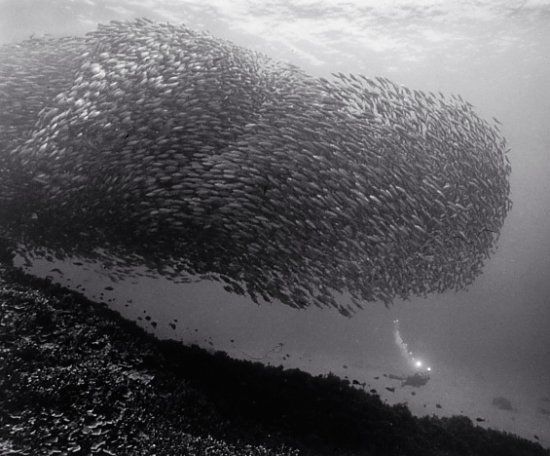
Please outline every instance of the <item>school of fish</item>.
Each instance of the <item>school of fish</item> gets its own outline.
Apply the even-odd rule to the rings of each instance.
[[[3,235],[17,239],[29,251],[45,248],[61,259],[70,255],[90,256],[107,250],[122,265],[145,264],[175,280],[194,277],[222,280],[229,291],[248,295],[255,300],[277,300],[294,307],[335,307],[345,315],[366,303],[461,289],[473,282],[493,250],[510,205],[508,149],[496,121],[489,123],[476,115],[472,105],[460,97],[410,90],[385,78],[337,73],[328,78],[312,77],[298,68],[190,28],[142,20],[109,23],[80,38],[36,38],[0,47],[0,222]],[[349,292],[353,305],[343,305],[334,298],[335,292]]]

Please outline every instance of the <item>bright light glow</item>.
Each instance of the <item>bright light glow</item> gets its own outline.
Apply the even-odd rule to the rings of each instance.
[[[419,369],[427,372],[431,372],[431,367],[428,366],[424,367],[424,363],[422,360],[415,358],[413,352],[408,349],[407,343],[403,339],[400,333],[399,324],[399,320],[394,320],[394,338],[395,342],[401,353],[403,357],[408,363],[412,368]]]

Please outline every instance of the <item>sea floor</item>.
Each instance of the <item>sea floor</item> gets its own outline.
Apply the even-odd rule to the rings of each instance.
[[[450,454],[549,455],[539,444],[508,435],[484,430],[465,418],[439,419],[434,416],[418,420],[403,405],[389,406],[376,394],[365,393],[364,387],[332,376],[313,376],[298,370],[234,360],[223,354],[171,341],[160,341],[106,307],[50,282],[23,274],[19,271],[1,269],[0,277],[0,454],[52,455],[56,454],[147,455],[207,454],[212,455],[296,455],[301,454],[428,455]]]
[[[92,301],[101,302],[127,319],[134,322],[159,339],[175,340],[188,345],[194,344],[208,350],[221,350],[233,358],[298,369],[317,375],[332,373],[363,385],[367,391],[376,391],[385,403],[392,405],[405,403],[416,417],[464,415],[483,427],[496,429],[515,434],[550,447],[550,402],[543,402],[545,392],[504,382],[497,375],[487,376],[449,364],[444,360],[434,360],[429,382],[421,387],[402,386],[402,382],[390,376],[402,377],[415,373],[395,345],[392,320],[412,312],[411,306],[402,306],[403,312],[389,310],[376,303],[366,312],[360,312],[351,318],[345,318],[330,310],[313,308],[304,310],[292,309],[279,303],[254,304],[247,298],[225,292],[221,284],[204,282],[177,284],[161,277],[136,276],[117,280],[100,264],[79,259],[64,261],[37,259],[25,268],[19,257],[15,263],[36,277],[47,277],[53,282],[83,294]],[[495,407],[493,399],[503,397],[512,402],[509,409]],[[418,305],[414,313],[433,311]]]

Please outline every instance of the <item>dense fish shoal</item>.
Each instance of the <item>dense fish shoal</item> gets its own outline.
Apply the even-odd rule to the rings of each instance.
[[[22,247],[28,258],[46,252],[61,259],[71,256],[118,259],[112,267],[124,275],[138,264],[182,282],[197,277],[223,281],[229,291],[268,301],[274,299],[294,307],[335,307],[346,315],[355,308],[336,303],[332,292],[349,292],[358,308],[368,301],[390,302],[394,299],[464,288],[478,276],[495,247],[500,229],[511,206],[506,142],[496,122],[489,123],[476,114],[473,106],[462,98],[412,90],[381,77],[336,73],[329,78],[313,77],[298,68],[187,27],[161,24],[142,19],[131,22],[112,22],[81,38],[35,38],[0,48],[0,208],[0,235]]]

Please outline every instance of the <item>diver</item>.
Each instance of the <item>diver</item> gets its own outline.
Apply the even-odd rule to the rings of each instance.
[[[420,387],[426,385],[429,380],[430,380],[430,376],[428,372],[417,372],[413,374],[406,377],[402,382],[401,386],[407,386]]]

